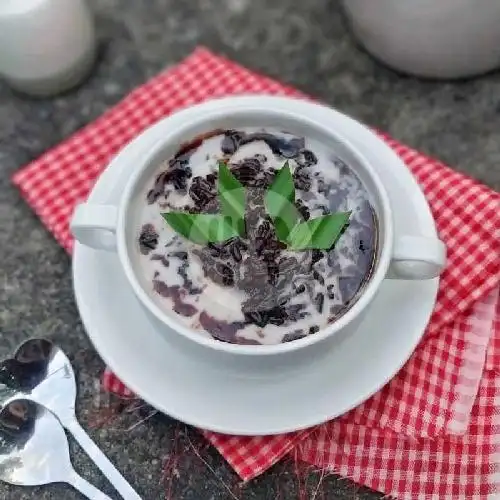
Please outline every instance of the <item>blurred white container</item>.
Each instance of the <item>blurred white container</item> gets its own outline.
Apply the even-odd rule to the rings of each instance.
[[[342,0],[345,11],[355,35],[370,53],[392,67],[404,72],[430,78],[454,78],[467,77],[486,72],[500,66],[500,0]]]
[[[89,72],[95,57],[95,37],[94,20],[84,0],[0,0],[0,74],[13,88],[35,95],[48,95],[64,91],[80,82]]]

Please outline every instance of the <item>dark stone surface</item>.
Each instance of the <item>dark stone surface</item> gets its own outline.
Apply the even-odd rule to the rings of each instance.
[[[93,0],[102,46],[101,57],[91,78],[81,87],[60,97],[36,101],[16,94],[0,82],[0,247],[3,251],[0,266],[0,356],[6,356],[21,341],[30,336],[46,336],[61,345],[71,357],[79,377],[78,413],[84,426],[146,500],[164,498],[171,484],[171,499],[258,499],[299,498],[298,482],[291,464],[281,464],[241,489],[237,478],[215,451],[204,444],[195,432],[163,416],[128,430],[142,418],[139,411],[123,414],[108,423],[97,424],[97,415],[114,402],[98,392],[97,386],[102,364],[83,331],[72,295],[70,261],[11,186],[9,176],[17,169],[98,116],[138,84],[189,54],[200,43],[255,69],[290,83],[371,125],[386,130],[399,139],[434,156],[498,189],[500,185],[500,74],[493,74],[471,81],[447,83],[421,81],[399,75],[379,65],[357,47],[347,32],[335,0],[311,0],[307,2],[250,0],[191,1],[161,0]],[[334,475],[325,479],[316,497],[314,493],[320,474],[311,474],[307,480],[309,494],[301,498],[374,499],[380,496]],[[10,499],[77,499],[79,495],[60,484],[32,490],[0,485],[0,497]],[[114,498],[118,498],[82,452],[73,446],[74,465],[83,475]],[[179,455],[178,463],[169,473],[163,474],[163,460]],[[203,461],[192,450],[197,449]]]

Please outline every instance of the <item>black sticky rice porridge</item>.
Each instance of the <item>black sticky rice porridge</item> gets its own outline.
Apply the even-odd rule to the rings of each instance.
[[[137,242],[139,272],[148,292],[156,303],[169,314],[173,311],[189,326],[220,341],[242,344],[274,344],[291,341],[315,333],[344,314],[358,298],[371,273],[374,264],[377,242],[377,223],[368,192],[354,172],[325,145],[312,139],[299,137],[273,129],[244,128],[240,130],[216,130],[183,146],[175,156],[161,165],[139,200],[139,226]],[[272,182],[276,171],[284,166],[285,160],[289,162],[296,189],[297,206],[304,219],[339,211],[352,211],[349,224],[330,251],[310,250],[292,252],[279,242],[262,203],[265,190]],[[178,210],[194,213],[214,213],[219,211],[217,195],[218,160],[225,160],[235,177],[247,188],[246,238],[234,238],[224,243],[197,245],[174,233],[161,216],[162,211]]]

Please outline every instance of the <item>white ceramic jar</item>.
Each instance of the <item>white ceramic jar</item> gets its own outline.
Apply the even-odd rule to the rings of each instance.
[[[95,55],[95,38],[94,21],[85,0],[0,0],[0,75],[14,88],[33,95],[49,95],[64,91],[80,82],[88,73],[94,61]]]
[[[403,72],[431,78],[456,78],[467,77],[486,72],[500,66],[500,0],[342,0],[343,6],[355,35],[370,53],[392,67]]]

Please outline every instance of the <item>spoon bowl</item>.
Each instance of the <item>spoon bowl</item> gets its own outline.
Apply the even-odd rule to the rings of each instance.
[[[20,486],[35,486],[58,482],[67,482],[91,499],[110,500],[109,498],[77,474],[71,465],[68,442],[62,426],[55,416],[48,410],[35,402],[25,399],[17,399],[8,403],[0,412],[0,480],[12,484]]]
[[[62,421],[73,418],[75,414],[75,404],[77,392],[75,376],[70,361],[62,350],[47,339],[35,339],[28,340],[19,346],[15,353],[13,360],[16,364],[14,375],[18,384],[18,390],[32,397],[50,410]]]

